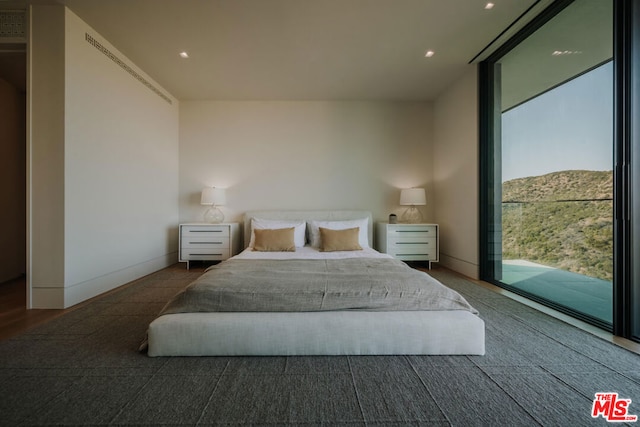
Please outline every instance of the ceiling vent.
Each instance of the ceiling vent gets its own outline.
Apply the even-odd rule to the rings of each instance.
[[[85,40],[103,54],[149,89],[170,104],[172,104],[172,100],[154,85],[136,71],[122,59],[112,52],[93,37],[87,33],[85,33]]]
[[[0,43],[26,43],[26,10],[0,10]]]

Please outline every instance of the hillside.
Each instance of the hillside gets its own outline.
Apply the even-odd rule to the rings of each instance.
[[[612,280],[613,241],[612,236],[613,205],[612,201],[613,187],[612,172],[572,170],[552,173],[546,175],[516,179],[503,183],[503,260],[522,259],[606,280]]]
[[[611,171],[600,171],[568,170],[539,176],[515,179],[503,183],[503,203],[515,201],[520,202],[532,202],[568,200],[576,200],[611,199],[613,194],[613,175]]]

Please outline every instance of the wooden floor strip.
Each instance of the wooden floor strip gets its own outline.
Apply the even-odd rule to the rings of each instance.
[[[0,340],[7,339],[20,334],[36,326],[44,323],[64,313],[67,310],[57,309],[38,309],[26,310],[26,282],[25,278],[20,278],[6,283],[0,284]]]

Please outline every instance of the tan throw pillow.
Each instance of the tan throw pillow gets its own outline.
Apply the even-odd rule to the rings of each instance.
[[[295,251],[294,233],[295,227],[289,227],[291,228],[273,229],[254,229],[255,237],[254,245],[253,249],[256,251],[271,252],[291,252]]]
[[[346,251],[363,250],[359,243],[359,227],[340,230],[336,230],[319,227],[320,235],[320,244],[321,242],[320,250],[325,252],[338,251]]]

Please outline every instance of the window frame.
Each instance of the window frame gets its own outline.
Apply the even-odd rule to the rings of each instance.
[[[633,260],[640,256],[640,184],[634,186],[634,182],[640,183],[640,117],[633,116],[633,111],[640,111],[640,0],[611,0],[613,4],[614,120],[614,139],[613,156],[614,160],[613,267],[613,325],[508,286],[496,279],[496,263],[502,259],[494,256],[495,248],[503,236],[496,233],[501,213],[496,212],[496,169],[500,168],[495,142],[500,130],[500,112],[496,112],[495,100],[499,70],[495,65],[500,59],[572,3],[575,0],[560,0],[554,2],[515,35],[478,65],[479,129],[479,264],[480,279],[504,288],[623,337],[640,342],[640,265],[634,265]]]

